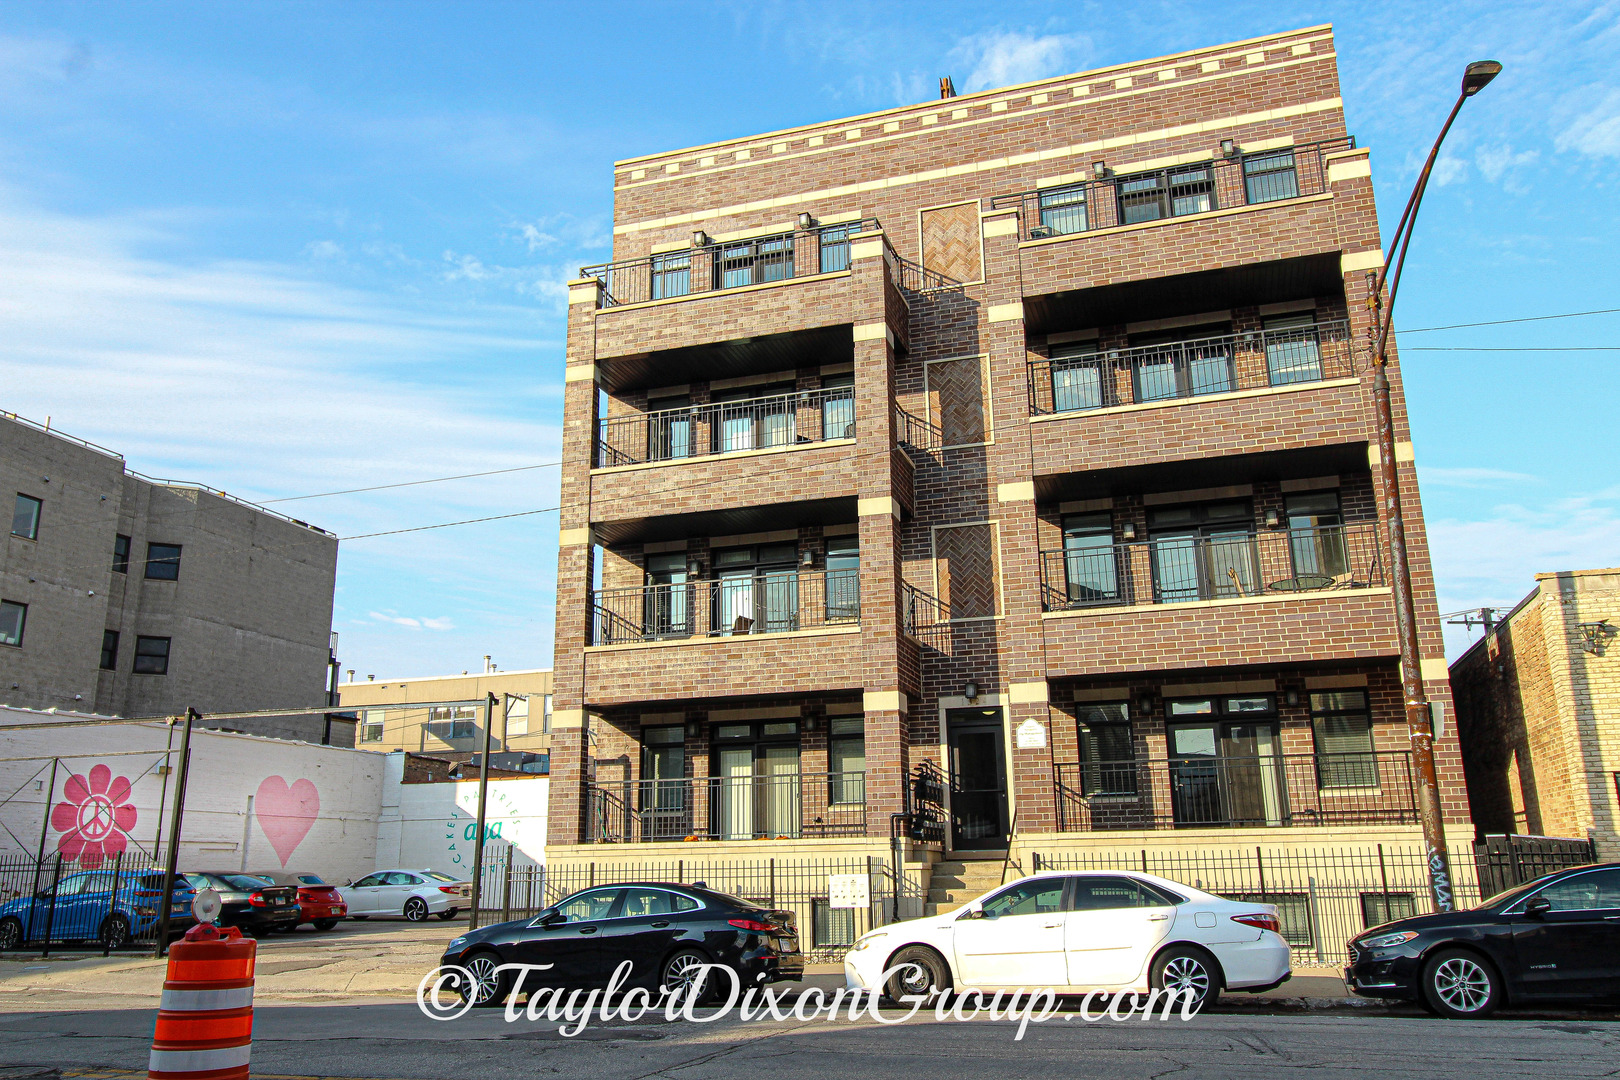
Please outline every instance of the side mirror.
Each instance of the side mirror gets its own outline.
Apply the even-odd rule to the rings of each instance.
[[[963,919],[982,919],[987,917],[984,911],[979,908],[975,908],[966,910],[961,917]]]
[[[1526,903],[1524,912],[1527,917],[1538,919],[1543,918],[1548,911],[1552,910],[1552,903],[1545,897],[1537,896]]]
[[[553,910],[542,914],[539,920],[540,926],[549,927],[562,924],[567,922],[567,918],[563,913]]]

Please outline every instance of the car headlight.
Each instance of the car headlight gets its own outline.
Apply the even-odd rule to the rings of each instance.
[[[1380,949],[1394,947],[1410,941],[1420,936],[1417,932],[1406,931],[1379,935],[1375,937],[1359,940],[1356,944],[1362,948]]]
[[[869,947],[886,935],[883,933],[870,933],[861,937],[852,945],[848,951],[852,953],[861,951]]]
[[[467,936],[460,936],[451,940],[447,946],[447,951],[455,949],[463,945],[467,940]]]

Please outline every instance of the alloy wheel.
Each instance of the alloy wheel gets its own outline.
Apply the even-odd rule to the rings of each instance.
[[[1481,1010],[1491,998],[1491,983],[1489,974],[1476,962],[1466,957],[1452,956],[1436,967],[1432,977],[1433,990],[1445,1005],[1460,1013],[1472,1013]]]
[[[1190,989],[1195,994],[1195,1002],[1202,1002],[1210,991],[1211,979],[1207,968],[1194,957],[1186,955],[1178,955],[1169,960],[1163,971],[1163,988],[1177,994]]]
[[[488,955],[481,954],[471,959],[465,966],[472,985],[464,990],[464,994],[469,994],[474,1005],[480,1005],[486,1003],[493,997],[497,990],[499,979],[497,959]]]
[[[671,958],[665,966],[661,989],[672,994],[680,992],[683,996],[690,993],[700,977],[704,974],[703,967],[707,962],[704,958],[693,952],[683,952]]]
[[[17,948],[22,942],[22,932],[21,925],[16,919],[7,919],[0,922],[0,951],[7,951]]]
[[[102,931],[102,942],[108,949],[116,949],[128,943],[130,936],[130,928],[128,922],[120,916],[114,916],[106,921]]]
[[[426,903],[419,898],[414,897],[406,903],[403,913],[406,919],[412,922],[422,922],[428,917],[429,913]]]

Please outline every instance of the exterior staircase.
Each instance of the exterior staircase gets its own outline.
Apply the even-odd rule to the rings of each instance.
[[[1001,884],[1004,862],[999,855],[993,859],[952,861],[942,861],[934,864],[929,883],[928,897],[924,909],[925,916],[950,912]],[[1020,871],[1015,867],[1008,870],[1010,879],[1019,876]]]

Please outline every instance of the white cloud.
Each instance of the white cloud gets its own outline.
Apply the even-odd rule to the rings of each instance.
[[[304,249],[306,255],[310,258],[317,261],[334,261],[342,259],[345,253],[343,247],[334,241],[328,240],[310,242]]]
[[[1443,152],[1436,160],[1431,178],[1437,186],[1444,187],[1467,179],[1469,167],[1465,160]]]
[[[1421,483],[1425,486],[1438,486],[1462,488],[1483,488],[1499,486],[1505,484],[1522,484],[1539,482],[1539,478],[1529,474],[1490,468],[1466,467],[1443,467],[1419,466]]]
[[[1539,158],[1539,151],[1529,150],[1515,153],[1511,145],[1504,144],[1499,146],[1484,146],[1476,149],[1475,160],[1481,174],[1488,182],[1499,183],[1508,192],[1514,194],[1527,194],[1532,186],[1524,180],[1524,171]]]
[[[971,64],[970,71],[959,87],[965,93],[1032,81],[1077,70],[1084,67],[1091,52],[1091,41],[1083,35],[1071,34],[1037,35],[1025,32],[998,30],[963,38],[951,51],[951,58]]]
[[[376,621],[415,630],[449,631],[455,628],[452,620],[448,617],[418,617],[400,616],[392,612],[369,611],[369,616]]]
[[[1555,145],[1559,151],[1572,151],[1594,157],[1620,157],[1620,87],[1608,91],[1601,101],[1579,116],[1556,136]]]
[[[483,281],[495,276],[495,272],[486,267],[477,257],[469,254],[457,255],[447,249],[443,254],[443,259],[450,267],[442,274],[445,281],[465,280],[472,281]]]

